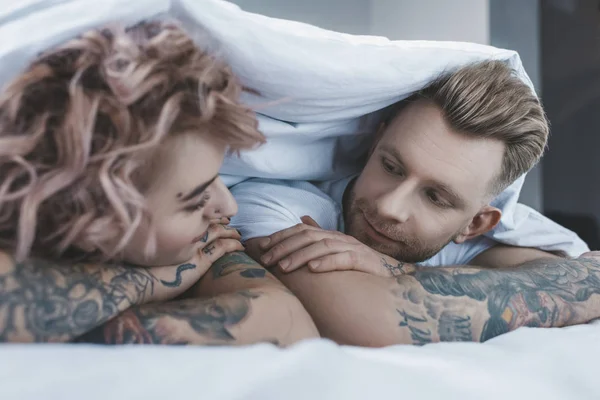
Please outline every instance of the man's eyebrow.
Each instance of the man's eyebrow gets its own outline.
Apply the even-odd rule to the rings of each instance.
[[[179,202],[184,202],[188,201],[193,198],[196,197],[206,190],[217,178],[218,174],[213,177],[213,178],[206,182],[199,185],[194,189],[186,195],[184,197],[180,192],[177,196],[177,198],[181,201]]]
[[[404,165],[402,158],[400,154],[396,148],[392,146],[387,144],[383,144],[381,147],[381,150],[387,153],[391,156],[394,157],[399,164]]]
[[[438,182],[433,182],[433,187],[440,191],[444,192],[449,196],[452,198],[450,200],[454,203],[454,207],[459,208],[463,208],[465,204],[465,201],[456,192],[446,185]]]

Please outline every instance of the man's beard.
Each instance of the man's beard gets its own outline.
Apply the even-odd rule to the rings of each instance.
[[[346,234],[350,235],[371,248],[379,252],[392,257],[399,261],[411,263],[418,263],[429,259],[438,253],[458,236],[458,232],[446,240],[436,244],[427,244],[422,242],[419,238],[411,237],[406,237],[398,228],[398,224],[382,220],[377,215],[365,199],[360,199],[356,200],[354,190],[350,188],[347,198],[345,199],[344,216]],[[381,233],[391,239],[394,243],[382,243],[375,240],[366,234],[366,229],[369,223],[376,228]]]

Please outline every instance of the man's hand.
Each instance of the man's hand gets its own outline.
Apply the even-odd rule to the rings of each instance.
[[[278,265],[285,273],[293,271],[305,265],[313,272],[325,272],[345,270],[354,270],[385,277],[393,277],[413,272],[415,267],[411,264],[404,263],[374,250],[353,237],[339,232],[323,230],[311,217],[305,216],[301,218],[303,223],[276,233],[259,241],[259,246],[264,253],[260,261],[267,266],[273,266]]]
[[[600,251],[592,251],[585,253],[580,256],[579,255],[579,259],[592,259],[598,261],[596,262],[600,262]]]

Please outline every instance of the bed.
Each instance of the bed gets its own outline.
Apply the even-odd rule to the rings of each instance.
[[[600,322],[591,324],[560,329],[543,329],[523,328],[482,344],[468,343],[433,344],[422,347],[398,346],[381,349],[372,349],[338,346],[327,340],[306,341],[284,350],[268,344],[239,348],[221,347],[174,347],[140,346],[110,347],[79,345],[0,345],[0,398],[13,400],[64,399],[82,399],[91,400],[122,399],[133,400],[197,398],[204,399],[290,399],[461,399],[581,399],[600,399],[600,385],[596,360],[600,359]]]

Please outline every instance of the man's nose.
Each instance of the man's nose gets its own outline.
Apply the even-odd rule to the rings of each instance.
[[[377,211],[379,216],[386,219],[392,220],[398,223],[403,223],[409,220],[411,215],[411,195],[414,189],[409,181],[405,181],[400,185],[395,187],[379,196],[376,202]]]
[[[236,214],[238,210],[237,202],[229,190],[218,177],[213,184],[211,190],[213,194],[212,194],[209,207],[207,207],[207,212],[206,217],[209,219],[216,219],[224,217],[230,218]]]

